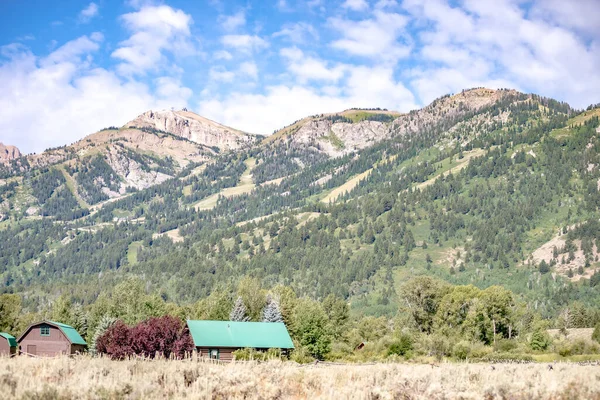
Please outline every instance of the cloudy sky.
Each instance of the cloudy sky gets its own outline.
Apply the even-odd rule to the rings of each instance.
[[[405,112],[422,106],[441,95],[472,87],[509,87],[566,101],[579,109],[600,101],[600,0],[548,0],[338,0],[157,1],[127,0],[64,1],[59,8],[47,0],[3,0],[0,5],[0,142],[18,145],[26,154],[73,142],[103,127],[123,124],[146,110],[185,107],[214,120],[253,133],[267,134],[308,114],[339,111],[351,107],[383,107]]]

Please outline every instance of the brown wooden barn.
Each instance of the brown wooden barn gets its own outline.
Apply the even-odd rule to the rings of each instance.
[[[11,335],[7,333],[0,332],[0,356],[13,356],[16,354],[18,346],[15,338]]]
[[[263,350],[273,348],[285,350],[294,349],[293,344],[286,327],[284,323],[256,322],[218,321],[188,320],[187,324],[199,356],[224,361],[231,361],[234,357],[233,352],[239,349],[248,348]]]
[[[18,339],[19,351],[25,354],[35,356],[55,356],[63,354],[69,355],[84,352],[87,346],[87,344],[76,330],[72,327],[68,325],[51,321],[42,321],[30,325]]]

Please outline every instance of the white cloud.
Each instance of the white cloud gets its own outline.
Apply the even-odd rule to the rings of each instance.
[[[213,58],[216,60],[231,60],[233,57],[231,53],[227,51],[223,50],[220,50],[213,53]]]
[[[178,80],[168,77],[154,80],[154,91],[149,85],[132,80],[125,81],[113,72],[94,66],[92,56],[99,48],[99,34],[78,38],[63,45],[45,57],[35,56],[29,49],[17,44],[4,46],[0,50],[5,59],[0,62],[0,85],[3,89],[0,93],[0,130],[4,142],[17,145],[25,152],[39,152],[46,148],[71,143],[106,126],[123,124],[150,108],[165,108],[173,106],[185,106],[192,90],[182,87]]]
[[[373,14],[373,18],[356,21],[347,19],[335,18],[329,19],[330,26],[341,34],[342,38],[331,42],[333,47],[344,51],[352,55],[395,61],[399,58],[407,56],[410,52],[410,45],[406,43],[399,43],[398,40],[403,33],[408,20],[406,16],[396,13],[387,13],[377,9]]]
[[[546,2],[539,1],[533,4],[530,15],[519,4],[509,0],[490,2],[466,0],[461,7],[453,7],[443,0],[405,0],[403,5],[420,26],[428,27],[420,32],[422,58],[412,72],[414,86],[424,103],[451,90],[456,91],[469,86],[514,87],[567,101],[578,108],[597,101],[600,88],[600,75],[594,72],[600,68],[600,58],[597,41],[587,41],[565,26],[579,27],[582,32],[589,32],[592,28],[580,18],[581,11],[575,12],[569,11],[561,16],[553,14],[552,1]],[[586,1],[582,1],[582,5],[590,4]]]
[[[221,41],[224,46],[235,49],[239,51],[247,52],[258,51],[268,47],[269,45],[267,41],[256,35],[241,34],[239,35],[226,35],[221,38]]]
[[[258,79],[258,68],[255,62],[251,61],[247,61],[240,64],[239,71],[242,76],[248,77],[253,79],[254,80]]]
[[[310,40],[319,40],[319,35],[316,29],[311,25],[305,22],[296,22],[298,23],[286,24],[284,25],[281,30],[273,34],[273,37],[283,37],[289,40],[294,43],[304,43]]]
[[[307,56],[299,49],[295,47],[293,48],[285,48],[280,50],[280,54],[286,61],[288,65],[288,70],[297,77],[300,83],[305,83],[309,81],[331,81],[336,82],[343,77],[347,67],[343,65],[337,65],[333,67],[329,67],[325,61],[313,57]]]
[[[226,16],[220,16],[218,20],[222,28],[227,31],[231,31],[235,30],[240,27],[245,26],[246,22],[245,12],[242,10],[232,15]]]
[[[121,19],[128,30],[132,32],[132,36],[120,43],[119,47],[110,56],[123,61],[118,67],[118,71],[124,75],[143,74],[150,70],[158,70],[165,61],[163,53],[166,50],[176,55],[181,56],[193,54],[194,48],[190,40],[190,26],[193,22],[192,17],[180,10],[176,10],[168,6],[145,6],[138,11],[123,15]]]
[[[221,99],[213,97],[204,99],[199,102],[199,112],[207,117],[231,126],[253,133],[268,134],[298,119],[314,114],[340,111],[352,107],[382,107],[407,111],[416,107],[413,96],[401,83],[394,80],[392,69],[383,68],[356,67],[349,69],[348,81],[335,86],[325,86],[323,90],[301,85],[276,85],[267,87],[264,94],[236,91]]]
[[[563,27],[572,28],[586,35],[597,38],[600,37],[600,8],[597,0],[577,0],[568,4],[561,0],[541,0],[534,2],[529,13],[534,17],[547,20],[551,20]]]
[[[211,81],[222,82],[232,82],[235,78],[235,73],[230,71],[223,67],[212,67],[208,73],[208,75]]]
[[[369,8],[369,7],[368,3],[364,0],[345,0],[345,1],[342,5],[342,7],[356,11],[363,11]]]
[[[79,13],[79,15],[78,19],[80,23],[86,23],[90,21],[92,19],[99,14],[99,8],[97,4],[93,2],[90,3],[90,4]]]

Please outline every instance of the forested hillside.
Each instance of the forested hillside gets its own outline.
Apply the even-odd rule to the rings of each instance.
[[[499,284],[512,291],[523,305],[550,319],[574,304],[583,309],[600,306],[599,240],[600,108],[576,111],[567,104],[543,97],[504,90],[475,89],[438,99],[424,109],[402,114],[378,110],[351,110],[340,114],[311,116],[284,129],[273,137],[228,150],[208,147],[169,132],[146,128],[111,128],[71,146],[12,161],[0,169],[0,292],[20,294],[25,311],[44,313],[59,296],[67,294],[71,302],[87,307],[110,294],[123,279],[137,277],[147,294],[184,306],[225,295],[230,303],[241,279],[252,277],[266,290],[280,286],[288,287],[298,296],[321,301],[331,295],[350,304],[350,313],[393,317],[404,304],[402,286],[409,278],[426,274],[457,285],[471,284],[481,289]]]

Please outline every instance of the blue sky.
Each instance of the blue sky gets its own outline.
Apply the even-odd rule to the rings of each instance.
[[[267,134],[306,115],[343,110],[350,107],[383,107],[405,112],[428,104],[438,96],[472,87],[508,87],[549,96],[581,108],[600,101],[600,6],[599,0],[573,0],[568,8],[562,0],[364,0],[166,1],[126,0],[64,1],[59,8],[45,0],[26,1],[4,0],[0,8],[0,142],[16,145],[28,153],[73,142],[104,127],[123,124],[148,109],[187,108],[211,119],[253,133]]]

